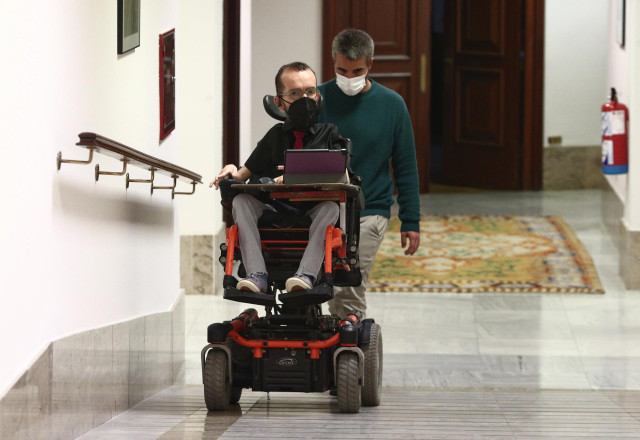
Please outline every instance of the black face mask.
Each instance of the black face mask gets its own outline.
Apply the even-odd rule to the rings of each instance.
[[[289,106],[288,115],[289,118],[293,124],[294,130],[303,131],[314,125],[316,123],[316,119],[318,112],[318,107],[316,101],[307,97],[303,97],[294,102]]]

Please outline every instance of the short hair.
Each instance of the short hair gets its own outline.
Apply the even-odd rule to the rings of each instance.
[[[314,71],[310,66],[303,62],[295,61],[281,66],[276,75],[275,80],[276,91],[279,96],[284,90],[284,85],[281,79],[283,72],[291,70],[301,72],[307,70],[309,70],[316,76]]]
[[[369,64],[374,55],[374,42],[371,36],[363,30],[349,28],[342,31],[335,36],[332,45],[332,56],[335,62],[337,52],[350,60],[356,60],[366,56],[366,63]]]

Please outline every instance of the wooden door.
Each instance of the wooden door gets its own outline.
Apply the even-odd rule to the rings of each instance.
[[[525,9],[524,0],[446,0],[444,99],[444,140],[442,154],[442,183],[453,185],[499,189],[521,189],[526,186],[523,180],[524,152],[523,144]]]
[[[240,113],[238,96],[240,95],[240,90],[238,78],[240,77],[240,0],[224,0],[223,9],[223,107],[222,116],[223,120],[222,141],[222,164],[239,164],[239,117]],[[233,224],[232,214],[223,209],[223,219],[228,228]]]
[[[335,35],[342,30],[349,27],[361,29],[370,34],[375,43],[374,63],[370,73],[372,79],[397,92],[403,97],[410,113],[414,132],[421,192],[427,192],[429,179],[429,114],[430,92],[430,60],[427,54],[430,47],[430,28],[431,0],[324,0],[323,34],[323,82],[335,76],[331,51],[331,44]]]

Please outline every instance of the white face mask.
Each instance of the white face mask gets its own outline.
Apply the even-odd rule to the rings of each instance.
[[[336,81],[338,86],[345,94],[349,96],[353,96],[359,93],[366,85],[366,74],[364,75],[352,78],[348,78],[342,75],[336,73]]]

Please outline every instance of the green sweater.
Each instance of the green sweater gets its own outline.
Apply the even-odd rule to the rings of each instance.
[[[373,81],[372,86],[367,92],[351,96],[345,94],[338,88],[335,78],[318,86],[323,98],[323,107],[317,122],[330,122],[336,124],[342,137],[351,138],[354,153],[352,161],[353,172],[362,177],[362,189],[365,199],[365,207],[361,215],[380,215],[390,218],[390,208],[394,203],[392,178],[389,163],[390,158],[395,182],[398,193],[399,217],[402,223],[401,231],[419,231],[420,212],[419,187],[414,138],[409,113],[402,97],[397,93]]]

